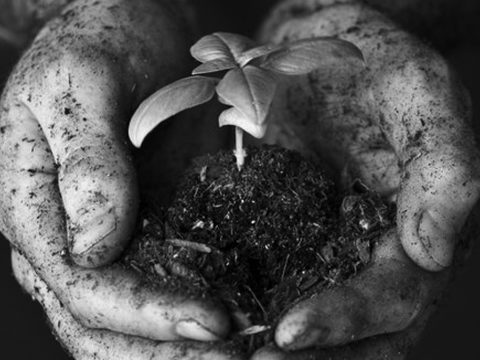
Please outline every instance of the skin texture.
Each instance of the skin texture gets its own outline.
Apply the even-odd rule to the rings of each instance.
[[[128,116],[146,94],[184,74],[184,69],[189,67],[188,46],[191,35],[178,9],[166,3],[160,7],[159,2],[115,0],[102,1],[82,0],[73,3],[44,27],[20,60],[9,79],[1,100],[0,129],[0,155],[2,159],[0,175],[1,231],[28,261],[42,280],[81,325],[90,328],[101,328],[157,340],[177,340],[182,339],[215,340],[229,332],[229,321],[221,306],[209,299],[193,299],[186,295],[174,294],[165,289],[143,288],[140,278],[117,265],[92,269],[109,263],[119,255],[130,237],[136,216],[138,197],[135,171],[126,134]]]
[[[345,287],[317,295],[288,311],[277,326],[275,337],[276,345],[283,349],[294,351],[316,346],[331,346],[344,344],[354,340],[409,329],[400,336],[368,341],[331,352],[311,351],[288,354],[274,348],[260,350],[254,359],[361,358],[402,358],[417,335],[434,299],[439,296],[448,278],[456,244],[479,195],[479,170],[478,155],[470,126],[470,106],[468,96],[446,63],[436,52],[401,30],[396,25],[376,11],[354,1],[310,1],[295,0],[284,2],[273,11],[260,32],[260,40],[278,42],[318,36],[335,36],[352,42],[362,49],[367,67],[358,73],[339,64],[334,70],[316,72],[308,76],[285,80],[273,106],[267,140],[314,156],[329,164],[339,180],[346,184],[357,178],[371,188],[396,201],[398,209],[395,239],[403,246],[393,246],[394,240],[388,241],[392,257],[383,264],[377,260],[371,267]],[[391,317],[377,317],[388,313]],[[389,311],[381,311],[384,305]]]
[[[176,25],[174,12],[164,21],[151,2],[105,1],[94,6],[93,1],[76,1],[71,7],[76,10],[53,20],[39,35],[12,75],[3,98],[1,155],[6,159],[1,173],[3,230],[24,258],[14,255],[16,276],[26,289],[39,288],[37,295],[54,325],[60,319],[66,326],[57,330],[64,344],[77,358],[127,358],[150,355],[179,356],[178,347],[167,343],[160,345],[130,337],[126,341],[133,346],[125,346],[125,337],[112,332],[86,329],[103,328],[163,340],[184,338],[211,339],[228,331],[223,312],[213,304],[161,294],[140,287],[138,278],[115,266],[89,271],[71,263],[66,244],[76,263],[91,268],[113,260],[128,238],[129,219],[137,197],[132,161],[125,140],[127,116],[148,93],[183,74],[186,56],[164,58],[163,53],[176,54],[183,52],[163,40],[168,37],[181,37],[175,44],[189,43]],[[338,35],[357,44],[365,54],[368,68],[357,77],[341,67],[333,74],[318,74],[286,84],[272,112],[274,121],[269,140],[321,157],[345,183],[358,176],[368,185],[393,199],[399,192],[400,225],[399,233],[386,235],[385,248],[378,248],[373,265],[349,284],[301,303],[286,314],[276,332],[276,345],[295,352],[287,353],[273,347],[260,350],[255,358],[310,359],[389,359],[402,358],[418,334],[449,276],[447,269],[431,274],[415,265],[399,245],[401,240],[411,258],[428,270],[440,270],[450,263],[457,234],[438,240],[438,235],[453,227],[458,233],[478,194],[476,153],[468,124],[468,99],[441,58],[376,12],[357,5],[332,5],[332,1],[288,1],[272,14],[262,33],[263,39],[281,41],[284,37],[294,39],[315,35]],[[331,346],[407,328],[406,332],[369,339],[333,350],[303,350],[314,345]],[[158,164],[159,154],[148,154],[140,162],[140,170]],[[175,141],[162,130],[160,147],[167,151]],[[187,344],[192,358],[207,351],[202,346]],[[214,335],[188,321],[193,317],[212,330]],[[104,229],[99,243],[95,237],[98,231],[78,232],[82,229]],[[426,241],[429,246],[419,245],[419,229]],[[427,218],[436,219],[422,226],[417,223]],[[215,356],[228,358],[228,354],[217,352]],[[363,309],[361,318],[353,309]],[[387,309],[390,316],[378,318]],[[196,129],[181,125],[183,131]],[[111,24],[125,24],[122,29]]]
[[[343,173],[343,182],[359,176],[368,186],[385,195],[397,194],[399,233],[406,252],[421,266],[434,272],[448,267],[452,259],[455,237],[477,200],[479,192],[479,164],[473,134],[470,127],[470,104],[468,95],[440,55],[400,29],[379,13],[353,1],[329,6],[319,9],[307,1],[305,15],[297,16],[298,8],[279,24],[274,13],[271,21],[265,24],[261,37],[263,41],[277,42],[315,36],[336,36],[354,43],[363,51],[367,67],[358,73],[341,66],[331,71],[317,72],[293,81],[285,80],[283,91],[272,111],[269,141],[276,141],[326,159],[338,174]],[[297,6],[301,1],[289,1],[282,6]],[[437,223],[438,229],[431,229],[426,223]],[[286,16],[280,5],[278,13]],[[438,242],[433,241],[432,236],[438,236]]]
[[[52,329],[63,344],[74,358],[79,360],[106,359],[115,359],[158,360],[171,359],[194,360],[217,360],[228,359],[235,360],[239,359],[236,355],[217,345],[197,342],[170,342],[160,343],[145,339],[127,336],[122,334],[115,334],[109,331],[88,329],[79,324],[63,306],[56,296],[41,279],[23,256],[14,251],[12,255],[12,265],[16,278],[26,291],[42,304],[49,319]]]

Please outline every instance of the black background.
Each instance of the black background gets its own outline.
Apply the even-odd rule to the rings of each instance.
[[[421,342],[410,358],[414,360],[480,359],[480,353],[478,335],[480,319],[480,292],[476,291],[479,283],[477,275],[480,274],[480,246],[476,246],[468,263],[461,271],[437,314],[430,322]],[[9,245],[5,239],[0,244],[0,348],[1,358],[28,359],[35,358],[57,360],[68,358],[52,336],[39,306],[23,293],[11,275]],[[474,107],[474,124],[477,134],[480,134],[480,45],[475,36],[463,36],[456,39],[454,44],[444,53],[458,72],[471,93]],[[225,30],[252,33],[253,24],[257,24],[272,1],[260,1],[246,3],[222,0],[209,0],[201,11],[207,16],[214,17],[217,27],[208,30]],[[0,84],[4,83],[6,75],[17,58],[17,51],[0,42]]]

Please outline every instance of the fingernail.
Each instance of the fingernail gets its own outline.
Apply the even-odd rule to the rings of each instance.
[[[330,333],[330,329],[326,327],[309,327],[296,334],[292,334],[290,341],[278,345],[285,349],[294,351],[304,349],[309,347],[322,345],[327,339]]]
[[[90,221],[83,225],[74,227],[70,229],[71,245],[72,243],[70,251],[72,255],[82,255],[98,245],[110,234],[115,231],[117,225],[117,221],[114,210],[112,209],[107,212],[94,218]]]
[[[452,225],[439,219],[439,216],[434,216],[432,212],[428,210],[425,210],[421,217],[418,229],[419,238],[427,254],[436,265],[438,268],[432,270],[440,270],[449,266],[452,262],[455,243],[455,238],[456,232]]]
[[[192,319],[187,320],[181,320],[176,324],[175,329],[176,334],[184,338],[200,341],[217,341],[221,338],[196,321]]]

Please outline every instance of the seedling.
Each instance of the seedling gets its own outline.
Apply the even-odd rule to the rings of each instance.
[[[340,61],[354,66],[363,65],[363,57],[361,51],[352,43],[334,38],[319,37],[278,44],[269,44],[258,46],[250,39],[236,34],[218,32],[204,37],[191,47],[190,52],[195,59],[202,63],[192,71],[192,76],[181,79],[157,91],[142,103],[133,116],[129,128],[129,136],[135,147],[140,147],[144,139],[158,124],[182,111],[210,101],[216,93],[219,101],[229,107],[219,115],[219,126],[231,125],[235,127],[235,140],[236,144],[234,152],[238,169],[243,167],[246,155],[243,145],[243,132],[245,131],[256,138],[262,138],[266,133],[268,113],[276,90],[279,75],[303,75],[318,69],[336,67]],[[203,76],[206,74],[216,74],[220,76]]]

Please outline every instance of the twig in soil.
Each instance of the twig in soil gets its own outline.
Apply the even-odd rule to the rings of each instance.
[[[166,270],[158,263],[154,265],[154,269],[157,274],[163,277],[164,277],[168,275]]]
[[[287,254],[285,262],[283,268],[281,278],[281,282],[283,282],[287,267],[290,256],[290,254]]]
[[[208,254],[212,252],[212,249],[208,246],[204,244],[185,240],[177,239],[166,239],[165,242],[177,247],[185,247],[189,248],[198,252],[206,253]]]
[[[300,285],[300,290],[303,292],[305,292],[311,288],[319,282],[319,280],[318,276],[313,276],[312,278],[308,279]]]
[[[250,292],[252,296],[259,306],[262,312],[263,312],[264,318],[266,321],[268,318],[268,317],[267,313],[265,309],[253,291],[248,285],[244,285],[245,288]]]
[[[325,259],[319,252],[315,251],[315,255],[322,263],[327,264],[327,261]]]
[[[199,228],[202,229],[203,229],[205,225],[204,221],[200,220],[196,221],[194,225],[193,225],[191,230],[195,230]]]
[[[141,267],[138,263],[132,260],[130,263],[131,267],[136,271],[140,273],[144,273],[144,272]]]
[[[203,166],[201,169],[200,174],[200,181],[203,182],[206,180],[207,166]]]
[[[271,326],[269,325],[256,325],[252,326],[239,332],[239,335],[242,336],[252,335],[256,334],[270,330]]]
[[[201,274],[193,270],[181,263],[175,261],[170,264],[169,268],[172,274],[186,279],[191,279],[202,282],[205,286],[208,286],[208,283]]]

